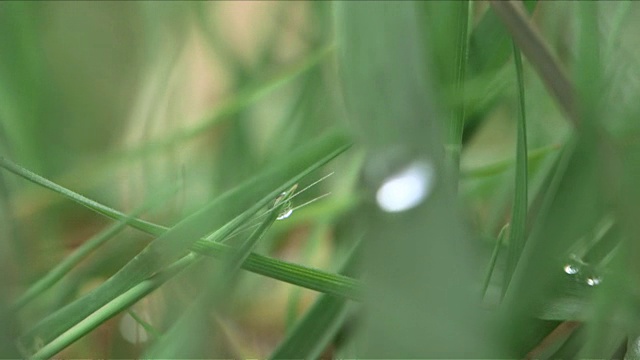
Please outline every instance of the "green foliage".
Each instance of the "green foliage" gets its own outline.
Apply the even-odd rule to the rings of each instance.
[[[639,347],[640,189],[639,65],[638,24],[631,21],[640,9],[635,2],[445,1],[348,1],[340,2],[210,2],[0,3],[0,239],[0,357],[5,358],[363,358],[636,358]]]

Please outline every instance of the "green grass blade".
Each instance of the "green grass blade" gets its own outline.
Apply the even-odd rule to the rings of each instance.
[[[489,286],[492,275],[494,271],[497,260],[500,250],[509,231],[510,224],[506,224],[500,231],[496,240],[488,266],[486,271],[482,289],[482,298],[486,297],[487,290]]]
[[[471,179],[494,176],[502,174],[510,169],[514,166],[514,159],[504,159],[506,160],[498,161],[493,163],[472,168],[463,168],[461,172],[461,177]],[[562,147],[558,145],[550,145],[542,147],[527,152],[527,162],[537,161],[542,159],[550,154],[559,150]]]
[[[332,228],[328,224],[321,221],[319,221],[315,229],[312,230],[301,253],[301,262],[306,263],[310,262],[313,254],[317,252],[319,246],[324,236],[328,236],[327,232]],[[287,301],[285,321],[285,328],[288,332],[295,324],[299,317],[299,308],[302,298],[304,289],[299,287],[295,287],[287,294]]]
[[[595,210],[606,211],[603,197],[607,195],[608,187],[618,185],[607,181],[612,178],[623,178],[621,169],[606,166],[620,161],[621,154],[603,150],[614,145],[601,126],[608,122],[602,119],[607,114],[602,97],[602,89],[609,87],[603,75],[603,69],[599,22],[599,4],[594,2],[577,3],[579,26],[577,46],[578,54],[574,68],[577,88],[579,111],[582,122],[581,136],[584,142],[591,145],[590,154],[599,171],[594,171],[593,198],[601,200]],[[627,280],[629,268],[623,266],[629,257],[620,255],[620,252],[613,252],[615,260],[610,268],[611,274],[603,284],[596,289],[591,306],[589,321],[585,329],[586,333],[585,345],[578,355],[581,358],[611,358],[626,336],[625,326],[611,322],[610,318],[615,315],[625,317],[629,316],[625,310],[626,298],[633,292],[628,285],[624,285]],[[617,196],[631,196],[630,193],[622,193]],[[630,323],[637,322],[637,316]],[[631,154],[623,154],[625,158]]]
[[[452,37],[456,40],[452,45],[454,52],[452,59],[455,65],[453,78],[454,94],[454,98],[463,98],[465,86],[465,70],[467,66],[469,7],[469,1],[457,1],[449,3],[454,7],[455,15],[455,33]],[[460,157],[462,148],[462,143],[465,115],[465,109],[463,104],[454,107],[448,133],[448,139],[446,147],[449,151],[450,172],[452,170],[452,179],[457,179],[459,174]]]
[[[270,355],[269,359],[288,359],[297,358],[310,359],[319,358],[323,350],[334,336],[347,318],[349,307],[349,300],[325,294],[324,293],[290,331],[274,352]],[[350,253],[341,269],[340,273],[350,273],[354,271],[362,241],[360,241]]]
[[[102,231],[84,243],[41,278],[27,289],[15,302],[13,306],[14,309],[19,309],[51,287],[79,263],[88,256],[95,250],[114,237],[121,231],[126,228],[135,217],[148,210],[156,206],[167,199],[167,194],[158,197],[137,209],[130,215]],[[175,193],[172,190],[171,194]]]
[[[276,199],[273,208],[269,210],[269,212],[258,228],[253,232],[249,238],[242,243],[238,249],[234,248],[225,261],[224,269],[221,273],[225,278],[230,278],[239,270],[241,265],[253,250],[259,241],[273,224],[287,205],[288,200],[296,186],[296,185],[285,195],[281,194]],[[282,195],[286,198],[281,199]]]
[[[201,293],[197,299],[168,331],[145,352],[143,358],[194,358],[204,356],[199,351],[205,344],[209,344],[215,335],[211,333],[208,321],[202,314],[217,308],[227,293],[227,290],[240,267],[242,263],[249,255],[257,243],[269,229],[286,205],[287,199],[279,200],[279,196],[273,208],[261,222],[259,227],[237,248],[233,248],[223,260],[222,267],[216,274],[208,287]],[[225,238],[229,234],[221,234],[218,238]],[[292,189],[286,197],[290,196]]]
[[[99,287],[55,313],[44,319],[22,337],[21,342],[24,348],[34,350],[41,344],[49,342],[96,310],[150,276],[167,266],[183,253],[189,250],[194,243],[207,232],[222,226],[236,214],[241,212],[245,204],[263,202],[261,206],[265,205],[285,188],[292,185],[305,175],[316,169],[330,160],[346,149],[347,141],[341,133],[333,133],[308,146],[301,149],[290,158],[280,162],[266,171],[216,199],[166,232],[151,243],[142,252]]]
[[[338,274],[334,274],[257,254],[251,254],[247,260],[242,265],[244,269],[258,274],[313,290],[353,299],[361,299],[361,285],[353,279]],[[32,182],[57,193],[90,209],[113,219],[123,221],[127,220],[127,215],[83,196],[52,182],[0,156],[0,166]],[[230,250],[229,246],[204,239],[199,239],[190,249],[208,256],[220,257]],[[155,236],[159,236],[169,229],[166,227],[135,218],[131,219],[130,226]]]
[[[581,323],[576,321],[567,321],[563,322],[546,336],[535,348],[528,352],[525,358],[528,359],[542,359],[558,358],[557,354],[554,358],[554,353],[563,347],[563,346],[571,337],[575,331],[580,327]],[[575,357],[575,354],[571,355]]]
[[[496,13],[492,11],[486,11],[484,15],[472,32],[469,41],[469,58],[470,72],[473,74],[497,70],[507,62],[512,52],[511,47],[511,38],[505,30]],[[524,5],[528,13],[532,13],[537,3],[537,0],[532,1],[526,0]]]
[[[234,115],[252,105],[278,89],[291,82],[320,64],[332,54],[335,48],[335,44],[329,44],[312,53],[296,65],[286,69],[268,79],[246,87],[230,98],[210,111],[197,125],[174,133],[168,137],[148,142],[136,149],[125,150],[109,156],[115,160],[124,157],[139,156],[155,152],[196,137],[212,127],[227,119],[232,119]]]
[[[421,6],[433,3],[381,1],[363,2],[335,2],[340,66],[345,99],[354,128],[368,153],[363,172],[368,198],[360,210],[366,220],[367,255],[363,261],[367,283],[365,311],[362,327],[353,335],[360,346],[358,357],[435,357],[496,356],[504,350],[494,337],[494,329],[476,309],[478,293],[472,290],[476,272],[471,241],[457,212],[457,201],[452,188],[458,184],[449,178],[443,162],[442,115],[437,112],[433,102],[436,89],[427,71],[432,69],[425,55],[432,48],[426,40],[442,36],[434,32],[425,32],[430,26]],[[416,206],[390,214],[374,196],[403,166],[419,159],[428,159],[434,167],[434,186],[428,190],[428,198],[420,199]],[[441,14],[433,13],[434,18]]]
[[[515,68],[516,72],[518,89],[517,104],[517,132],[516,159],[515,194],[511,217],[511,223],[509,235],[509,251],[504,281],[503,296],[506,292],[512,276],[524,248],[527,232],[528,182],[528,160],[525,105],[524,83],[522,62],[520,52],[514,42],[513,47]]]
[[[256,254],[251,254],[243,264],[243,268],[252,272],[266,276],[275,279],[316,291],[354,300],[362,300],[362,284],[358,281],[350,277],[338,274],[334,274],[320,270],[311,268]],[[230,247],[225,245],[206,241],[200,241],[193,245],[192,249],[197,252],[206,255],[217,257],[224,256],[224,253],[231,251]]]
[[[533,27],[520,3],[512,1],[503,1],[491,0],[491,6],[506,26],[510,32],[515,42],[537,72],[551,93],[556,99],[561,107],[575,126],[579,126],[579,119],[577,115],[574,102],[575,100],[574,88],[565,71],[552,53],[548,46],[544,41],[538,31]]]
[[[0,166],[9,171],[27,180],[59,194],[85,207],[98,213],[116,220],[123,221],[129,221],[131,226],[156,235],[160,235],[166,228],[161,231],[155,225],[143,220],[136,218],[128,219],[129,217],[125,214],[72,191],[34,173],[5,158],[0,156]]]
[[[30,358],[38,359],[43,358],[51,358],[62,350],[88,333],[107,320],[136,303],[140,299],[152,292],[178,273],[199,258],[194,254],[190,254],[170,265],[166,269],[150,278],[138,284],[99,309],[88,317],[75,325],[50,342],[43,346],[36,352],[30,355]],[[29,349],[22,349],[24,353]]]
[[[105,321],[124,309],[134,304],[167,281],[187,266],[192,264],[201,259],[199,255],[192,253],[181,259],[162,272],[160,276],[155,276],[121,296],[113,300],[90,316],[88,320],[84,320],[44,347],[35,355],[44,354],[49,356],[58,352],[92,330]],[[353,298],[362,291],[355,291],[360,288],[355,280],[339,274],[331,274],[316,270],[304,268],[294,264],[289,264],[276,260],[274,267],[285,269],[282,273],[282,278],[286,280],[292,273],[295,279],[301,279],[301,283],[309,282],[313,284],[322,284],[318,287],[322,292],[324,283],[328,283],[330,287],[337,283],[341,283],[339,279],[346,279],[346,284],[355,284],[343,290],[339,287],[335,292],[327,291],[338,296],[348,298]],[[221,245],[217,242],[227,236],[236,227],[227,225],[206,239],[199,240],[203,243]],[[231,253],[232,249],[224,245],[225,252],[216,251],[216,255]],[[254,205],[254,208],[247,210],[245,214],[253,214],[258,207]],[[348,290],[352,295],[351,297],[345,297]],[[334,281],[328,281],[324,279],[334,279]]]
[[[109,175],[117,166],[140,158],[146,155],[153,154],[194,138],[202,134],[229,119],[243,110],[259,101],[268,95],[295,81],[327,60],[335,49],[335,45],[331,44],[320,48],[303,59],[298,63],[291,66],[266,79],[258,80],[242,89],[208,111],[196,125],[175,132],[168,136],[150,141],[138,147],[111,152],[95,160],[89,161],[76,167],[63,176],[64,181],[73,181],[79,178],[87,178],[94,179]],[[77,184],[85,189],[93,181],[85,181]],[[100,166],[96,167],[97,162]]]

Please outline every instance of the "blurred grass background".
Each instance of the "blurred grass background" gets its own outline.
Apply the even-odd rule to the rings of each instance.
[[[5,2],[0,3],[0,237],[0,353],[1,357],[38,356],[66,358],[198,357],[202,358],[401,357],[636,357],[639,352],[638,222],[640,151],[638,147],[640,76],[635,2],[512,1],[360,2]],[[390,214],[377,204],[375,194],[389,179],[416,164],[430,170],[427,197],[414,208]],[[273,224],[253,215],[296,182],[299,190],[319,179],[324,179],[292,200],[293,207],[330,193]],[[108,241],[83,255],[48,288],[26,299],[30,287],[95,240],[100,234]],[[241,251],[226,262],[251,270],[238,272],[204,256],[207,242],[191,243],[208,236]],[[89,198],[123,213],[108,217],[89,211],[68,199],[95,210]],[[311,272],[285,264],[249,256],[250,252],[323,271]],[[90,303],[96,312],[71,321],[66,315]],[[52,190],[30,172],[87,197]],[[213,246],[209,252],[225,259],[230,250]],[[137,218],[167,227],[149,231]],[[150,261],[136,268],[139,257]],[[92,300],[105,293],[104,303]]]

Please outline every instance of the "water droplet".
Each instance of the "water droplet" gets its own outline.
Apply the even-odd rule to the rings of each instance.
[[[566,264],[564,267],[564,272],[567,274],[572,275],[577,274],[580,270],[580,268],[574,264]]]
[[[275,200],[272,208],[279,206],[284,205],[283,209],[281,210],[276,219],[281,220],[288,218],[292,214],[293,210],[291,198],[297,188],[298,184],[295,184],[287,191],[282,192]]]
[[[579,275],[583,272],[585,267],[589,265],[584,263],[580,257],[574,254],[569,255],[569,259],[563,268],[564,272],[569,275]]]
[[[282,220],[287,218],[292,214],[293,210],[291,203],[292,202],[288,202],[285,207],[279,214],[276,219],[278,220]]]
[[[386,178],[376,192],[376,200],[379,207],[386,212],[402,212],[414,208],[427,198],[433,188],[435,175],[435,171],[433,166],[430,162],[424,161],[415,161],[396,173]]]
[[[602,278],[597,276],[589,276],[586,280],[587,285],[592,286],[592,287],[595,286],[599,285],[602,281]]]

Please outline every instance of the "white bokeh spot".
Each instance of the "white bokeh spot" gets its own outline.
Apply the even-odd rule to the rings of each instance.
[[[435,175],[433,165],[429,162],[420,161],[412,163],[400,171],[387,178],[378,189],[376,193],[376,200],[379,207],[386,212],[400,212],[408,210],[417,206],[428,197],[433,187]]]
[[[133,344],[137,344],[142,343],[147,341],[149,337],[146,331],[132,316],[127,313],[125,313],[122,317],[119,324],[119,330],[122,337],[128,342]]]

